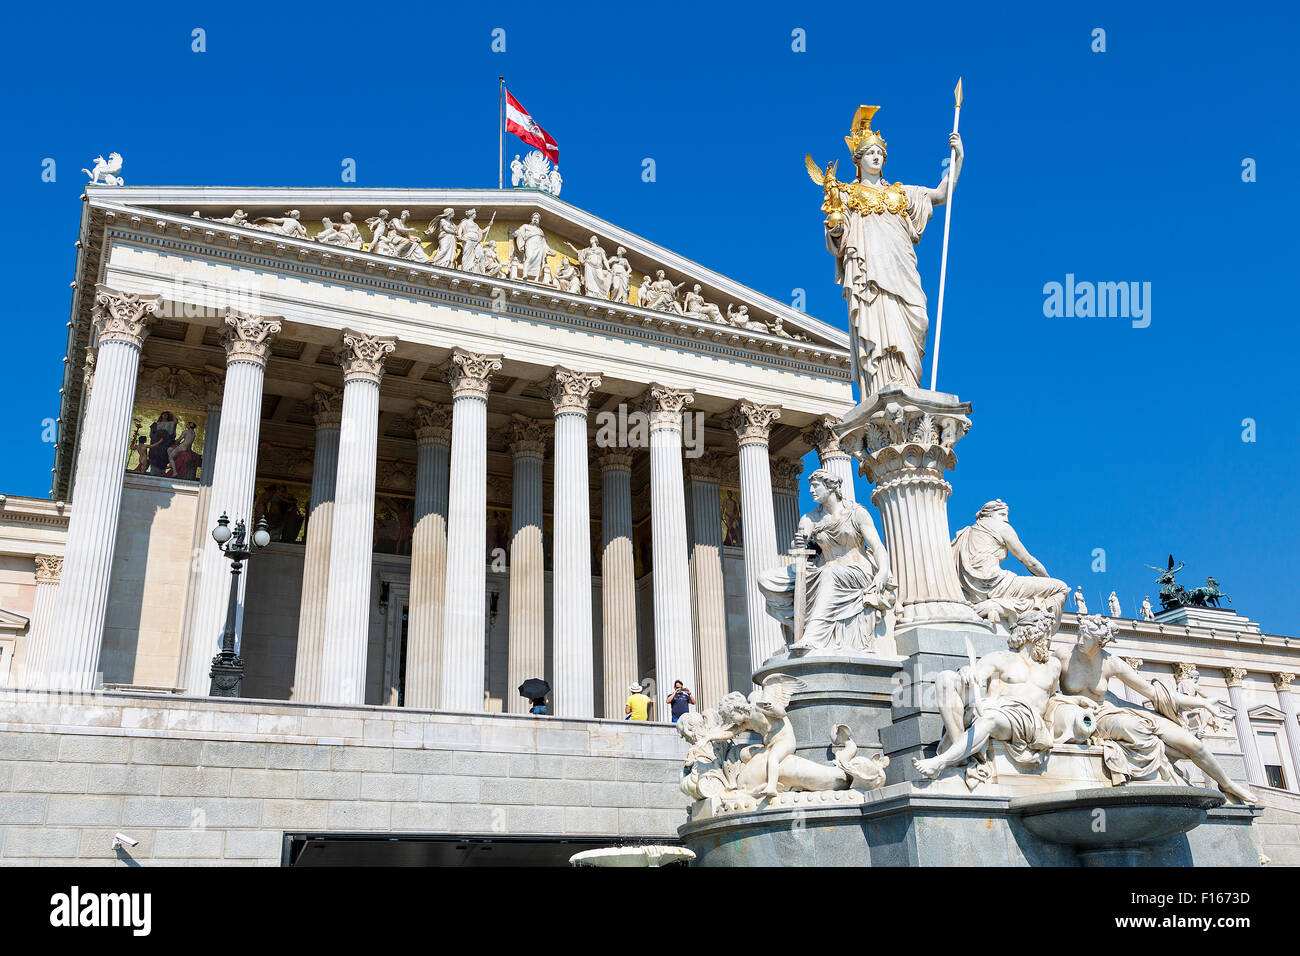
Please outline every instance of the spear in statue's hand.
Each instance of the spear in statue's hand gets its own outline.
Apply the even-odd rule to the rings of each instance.
[[[938,298],[934,355],[932,362],[930,391],[936,391],[939,351],[942,323],[949,235],[956,176],[956,150],[955,146],[950,149],[950,158],[947,173],[947,185],[945,223]],[[963,98],[962,81],[960,77],[954,92],[955,98],[955,106],[953,130],[954,136],[958,133],[960,110]]]

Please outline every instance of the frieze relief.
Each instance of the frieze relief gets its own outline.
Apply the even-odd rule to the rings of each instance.
[[[489,277],[523,281],[603,301],[629,305],[705,322],[736,332],[748,331],[781,337],[793,343],[816,344],[804,333],[787,329],[781,315],[753,315],[746,304],[708,301],[702,286],[683,274],[674,276],[660,268],[633,269],[624,247],[613,245],[608,251],[599,236],[589,236],[581,248],[543,227],[539,212],[523,223],[497,222],[495,211],[486,217],[474,208],[458,210],[449,206],[429,221],[415,220],[410,210],[381,209],[358,225],[351,210],[305,223],[298,209],[285,210],[281,215],[252,217],[240,208],[223,217],[194,211],[193,218],[266,232],[291,239],[309,240],[341,249],[349,249]]]

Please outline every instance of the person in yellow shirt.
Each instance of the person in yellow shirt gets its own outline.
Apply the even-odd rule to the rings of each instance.
[[[643,693],[641,685],[634,682],[629,688],[630,695],[626,701],[625,710],[625,719],[637,721],[648,721],[649,708],[652,701],[650,697]]]

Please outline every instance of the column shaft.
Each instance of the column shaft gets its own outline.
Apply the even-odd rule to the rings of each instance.
[[[189,672],[191,649],[197,646],[194,634],[206,552],[212,546],[211,527],[204,523],[211,509],[212,480],[219,447],[221,409],[220,409],[222,382],[215,374],[210,380],[215,393],[206,410],[206,421],[204,437],[204,462],[200,471],[199,489],[195,503],[196,522],[193,529],[190,568],[187,577],[184,614],[181,632],[181,644],[174,686],[182,687]]]
[[[1234,709],[1234,725],[1244,760],[1248,784],[1268,786],[1254,732],[1250,720],[1242,684],[1245,674],[1244,669],[1228,669],[1228,688],[1231,705]]]
[[[622,719],[629,685],[639,678],[637,652],[637,621],[635,591],[635,575],[630,485],[631,456],[624,452],[610,451],[601,458],[602,504],[601,517],[602,539],[602,630],[603,714],[611,719]]]
[[[264,376],[264,366],[254,361],[234,358],[227,366],[222,405],[222,434],[213,468],[212,485],[204,527],[210,531],[222,513],[227,514],[232,524],[251,519],[258,451]],[[181,684],[187,694],[206,697],[211,685],[210,673],[212,658],[218,652],[226,621],[230,582],[230,565],[219,548],[209,538],[199,557],[201,570],[186,672]],[[236,634],[236,648],[242,631],[242,613],[247,573],[240,576]]]
[[[512,490],[512,524],[509,559],[508,680],[507,694],[508,710],[513,713],[527,713],[531,704],[517,693],[518,686],[529,678],[546,677],[545,644],[545,574],[543,544],[543,458],[545,450],[545,433],[539,423],[528,420],[513,421],[510,447],[513,457]]]
[[[95,377],[80,430],[73,508],[65,543],[63,570],[55,602],[47,668],[50,688],[89,690],[96,685],[124,479],[126,450],[143,339],[159,298],[122,294],[99,285],[96,292],[94,320],[99,339]]]
[[[421,409],[415,417],[417,440],[417,479],[414,510],[405,685],[405,706],[430,710],[438,706],[441,681],[443,606],[446,576],[447,533],[451,423],[449,412],[445,408],[428,406]]]
[[[739,480],[740,484],[748,630],[752,669],[756,670],[770,657],[782,650],[783,640],[779,622],[767,612],[765,599],[758,585],[758,574],[777,565],[777,546],[772,491],[768,437],[771,424],[781,415],[778,408],[744,401],[738,404],[732,413],[731,424],[737,435],[739,447]]]
[[[336,390],[317,389],[313,397],[317,410],[311,493],[306,533],[294,681],[291,698],[298,701],[320,701],[324,647],[325,613],[328,585],[341,423],[340,396]]]
[[[35,562],[37,567],[34,601],[21,675],[15,675],[17,683],[22,686],[44,689],[51,686],[48,672],[53,622],[54,605],[63,563],[63,556],[49,555],[36,555]]]
[[[1292,760],[1293,773],[1300,777],[1300,724],[1297,717],[1297,703],[1289,685],[1291,676],[1287,674],[1287,681],[1279,681],[1275,675],[1275,686],[1281,707],[1286,716],[1285,733]],[[1293,789],[1300,789],[1300,779],[1291,781]]]
[[[488,384],[491,374],[502,366],[499,357],[479,355],[455,348],[446,372],[453,391],[453,415],[450,473],[446,586],[445,591],[441,707],[448,710],[478,712],[484,708],[486,634],[486,435]]]
[[[667,717],[661,691],[680,679],[688,687],[695,687],[694,658],[685,518],[681,412],[685,404],[693,401],[693,393],[651,385],[646,406],[651,418],[650,435],[653,590],[657,698],[654,713],[659,720]]]
[[[555,420],[554,501],[553,645],[555,664],[555,698],[557,715],[571,717],[595,717],[592,619],[590,510],[587,450],[587,416],[585,411],[568,410],[557,414]]]
[[[728,668],[724,577],[722,565],[722,525],[718,462],[713,454],[688,463],[687,510],[687,526],[689,545],[689,565],[695,645],[696,686],[692,690],[700,708],[715,707],[728,688]]]
[[[328,571],[321,677],[322,702],[359,705],[365,702],[367,657],[369,637],[380,384],[384,358],[395,349],[395,341],[345,331],[338,359],[345,372]]]

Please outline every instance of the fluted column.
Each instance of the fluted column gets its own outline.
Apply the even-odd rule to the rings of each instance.
[[[692,688],[700,709],[715,706],[728,689],[728,668],[724,577],[722,565],[722,524],[719,486],[721,474],[720,460],[716,452],[706,452],[702,457],[687,460],[685,466],[688,485],[686,491],[687,525],[696,675],[696,686]]]
[[[1254,731],[1251,724],[1242,684],[1248,672],[1246,668],[1231,667],[1224,669],[1231,704],[1234,709],[1234,725],[1244,760],[1248,784],[1268,786]]]
[[[380,387],[385,359],[395,348],[397,340],[344,330],[336,357],[343,370],[343,398],[330,548],[323,649],[321,696],[322,702],[359,705],[365,703],[366,663],[369,634]]]
[[[430,709],[438,706],[441,682],[443,612],[446,572],[451,416],[449,408],[419,398],[412,416],[417,442],[417,470],[409,597],[405,700],[406,707]]]
[[[527,713],[531,703],[517,694],[517,687],[528,678],[545,678],[545,573],[543,543],[543,467],[548,429],[543,423],[518,415],[511,421],[509,449],[513,459],[511,530],[509,561],[509,600],[507,674],[507,698],[509,712]]]
[[[483,710],[485,682],[486,602],[486,416],[491,374],[501,368],[500,356],[477,354],[454,348],[445,372],[453,393],[453,419],[450,472],[446,585],[445,590],[441,707],[448,710],[477,712]]]
[[[1290,673],[1274,673],[1272,677],[1281,708],[1286,716],[1285,725],[1285,733],[1292,760],[1294,774],[1300,775],[1300,723],[1297,716],[1297,704],[1290,687],[1295,675]]]
[[[848,451],[861,450],[867,476],[876,486],[871,498],[880,511],[884,540],[890,556],[901,605],[898,630],[925,625],[956,625],[988,629],[964,595],[952,555],[947,506],[952,488],[942,475],[957,464],[953,447],[969,428],[969,404],[943,393],[889,386],[873,396],[873,404],[858,417],[851,432],[840,437]]]
[[[555,451],[553,486],[553,558],[553,641],[556,715],[571,717],[595,717],[591,568],[590,496],[587,419],[590,395],[601,383],[600,376],[557,366],[553,370],[548,389],[554,406]]]
[[[281,318],[250,315],[230,310],[224,316],[221,340],[227,357],[221,416],[222,433],[213,465],[212,483],[205,528],[212,530],[221,514],[226,513],[232,523],[251,519],[258,452],[264,378],[272,340],[281,331]],[[230,586],[230,564],[216,545],[208,541],[198,558],[201,567],[198,594],[181,687],[193,696],[207,696],[211,687],[211,658],[218,652],[227,617]],[[247,573],[240,575],[236,622],[236,648],[239,649]]]
[[[603,711],[605,718],[622,719],[629,683],[638,679],[637,626],[633,533],[630,486],[631,454],[625,450],[609,449],[600,456],[602,496],[601,522],[602,538],[601,580],[602,588],[602,631]]]
[[[682,458],[682,413],[685,406],[694,401],[694,392],[652,384],[641,398],[642,409],[650,419],[651,498],[656,684],[658,688],[671,688],[675,680],[682,680],[686,687],[694,687],[694,643],[692,631]],[[655,713],[663,717],[663,694],[655,703]]]
[[[203,441],[203,463],[199,475],[199,487],[195,502],[196,519],[192,533],[191,559],[186,583],[184,615],[181,630],[181,644],[174,685],[178,687],[183,686],[189,667],[191,652],[199,643],[194,637],[206,552],[212,545],[211,528],[202,521],[209,514],[213,479],[220,438],[221,403],[224,386],[223,377],[208,373],[204,377],[206,418]]]
[[[35,593],[22,672],[14,677],[19,685],[36,688],[50,687],[48,669],[53,622],[52,616],[64,559],[61,555],[35,555]]]
[[[799,516],[798,505],[798,479],[803,467],[801,460],[792,458],[774,458],[772,462],[773,503],[776,533],[776,544],[779,555],[787,553],[797,528]]]
[[[311,402],[316,429],[310,502],[306,533],[294,681],[291,696],[294,701],[320,702],[324,650],[325,612],[328,583],[342,411],[342,390],[314,382]]]
[[[758,585],[758,574],[777,565],[777,548],[768,444],[770,427],[781,415],[778,407],[743,401],[733,408],[730,423],[737,436],[739,451],[739,466],[748,630],[752,669],[757,670],[764,661],[781,650],[783,643],[779,622],[767,612],[765,599]]]
[[[844,500],[856,500],[854,485],[854,469],[850,454],[842,447],[834,426],[840,425],[840,419],[832,416],[824,416],[821,420],[804,430],[803,435],[805,441],[817,451],[819,458],[819,467],[828,471],[842,480],[841,493]]]
[[[97,678],[124,478],[126,450],[142,345],[159,305],[159,296],[143,296],[119,292],[97,283],[92,321],[99,339],[93,382],[80,428],[72,513],[65,542],[63,571],[56,596],[47,657],[48,687],[92,690]]]

